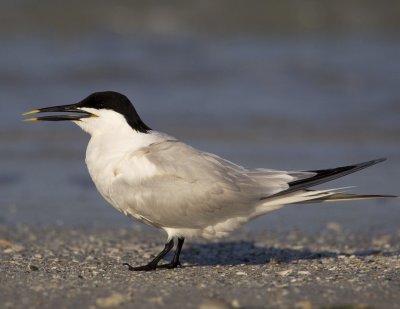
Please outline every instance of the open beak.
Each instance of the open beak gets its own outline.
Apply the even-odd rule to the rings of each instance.
[[[61,112],[66,113],[73,113],[75,114],[54,115],[46,116],[31,118],[24,119],[23,121],[27,122],[40,121],[63,121],[67,120],[74,121],[78,121],[83,118],[98,117],[95,115],[78,108],[77,104],[72,104],[70,105],[66,105],[50,107],[42,108],[30,111],[23,114],[23,116],[28,115],[40,113],[50,112],[55,113]]]

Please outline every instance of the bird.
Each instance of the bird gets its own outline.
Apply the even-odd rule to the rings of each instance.
[[[201,151],[169,135],[152,129],[143,122],[130,100],[123,94],[113,91],[103,91],[93,93],[77,103],[36,109],[22,114],[29,115],[40,113],[62,113],[32,118],[24,118],[25,122],[44,121],[71,121],[90,135],[85,160],[90,175],[97,189],[107,202],[125,215],[165,231],[167,235],[167,241],[162,251],[146,264],[138,267],[124,262],[130,271],[152,271],[158,269],[173,269],[181,266],[180,255],[185,239],[196,237],[211,239],[225,236],[248,221],[289,204],[342,201],[349,200],[398,197],[391,195],[362,195],[350,194],[338,189],[316,190],[311,187],[348,175],[386,160],[385,158],[339,167],[319,170],[285,171],[262,168],[245,168],[211,153]],[[169,263],[158,264],[174,247],[174,238],[177,242],[173,257]]]

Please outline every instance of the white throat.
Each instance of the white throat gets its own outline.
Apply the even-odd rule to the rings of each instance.
[[[120,134],[126,131],[131,131],[133,130],[128,124],[124,116],[112,110],[99,110],[91,108],[79,108],[94,115],[98,117],[83,118],[78,121],[74,121],[79,127],[92,136],[100,134],[106,134],[111,132],[115,132],[115,134]]]
[[[99,155],[104,156],[108,155],[117,156],[128,153],[147,146],[152,143],[164,140],[165,138],[171,139],[171,137],[161,133],[151,130],[146,133],[139,132],[132,128],[127,122],[124,116],[117,112],[110,110],[98,110],[90,108],[81,108],[84,110],[97,116],[97,117],[84,118],[79,121],[74,121],[78,126],[91,135],[91,139],[88,147],[88,151],[92,148],[99,149]]]
[[[86,108],[83,109],[99,117],[84,118],[79,121],[75,121],[76,124],[91,135],[91,138],[88,145],[86,153],[86,163],[90,174],[96,186],[101,193],[110,203],[109,196],[110,181],[115,177],[116,169],[120,162],[136,152],[136,151],[153,143],[161,142],[167,139],[175,139],[167,135],[154,131],[149,131],[146,133],[139,132],[133,129],[126,121],[124,116],[116,112],[109,110],[98,110]]]

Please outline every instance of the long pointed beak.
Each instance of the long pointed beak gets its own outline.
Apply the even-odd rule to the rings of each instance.
[[[60,112],[69,113],[71,112],[76,114],[57,115],[45,116],[24,119],[23,122],[46,121],[63,121],[67,120],[72,121],[77,121],[83,118],[96,117],[98,116],[78,108],[76,103],[70,105],[66,105],[50,107],[42,108],[33,110],[22,114],[23,116],[40,113],[50,112],[55,113]]]

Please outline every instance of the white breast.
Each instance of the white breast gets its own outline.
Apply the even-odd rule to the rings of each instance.
[[[86,153],[86,163],[91,177],[99,191],[106,200],[112,204],[110,197],[110,193],[111,185],[115,178],[122,172],[130,174],[134,178],[141,179],[145,177],[150,177],[156,170],[155,166],[146,160],[132,155],[142,148],[165,138],[163,135],[156,132],[152,132],[147,134],[141,133],[132,130],[127,134],[109,134],[93,135],[88,145]],[[131,171],[121,171],[121,167],[125,165],[120,163],[129,157]]]

